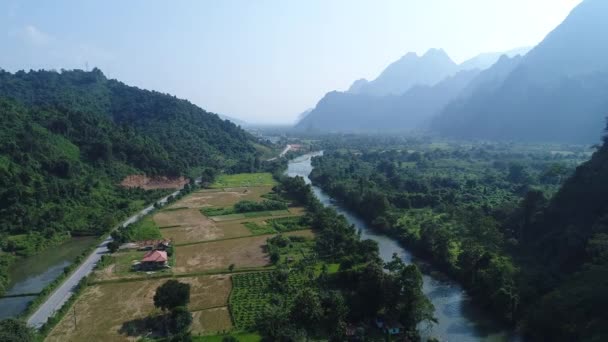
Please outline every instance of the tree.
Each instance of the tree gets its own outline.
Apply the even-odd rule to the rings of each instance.
[[[30,342],[35,340],[35,334],[33,330],[27,326],[25,322],[10,318],[0,321],[0,341],[7,342]]]
[[[162,286],[158,287],[154,296],[154,304],[157,308],[161,308],[163,310],[171,310],[177,307],[185,306],[189,303],[190,297],[190,284],[182,283],[176,280],[172,279],[165,282]]]
[[[169,330],[172,334],[179,335],[183,335],[187,333],[193,319],[191,314],[186,307],[182,306],[177,307],[173,308],[170,314],[169,326]]]
[[[120,244],[118,241],[114,240],[112,241],[110,241],[107,245],[108,250],[109,248],[110,253],[114,253],[119,250]]]
[[[305,288],[296,295],[293,301],[293,305],[291,311],[291,318],[296,325],[301,326],[308,331],[314,330],[323,315],[323,311],[318,293],[316,293],[312,288]]]

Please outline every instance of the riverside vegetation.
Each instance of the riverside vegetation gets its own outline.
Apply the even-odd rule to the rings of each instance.
[[[475,300],[506,322],[520,326],[526,336],[532,339],[567,340],[603,340],[607,335],[607,315],[598,311],[606,294],[606,205],[608,198],[605,182],[608,145],[605,141],[589,160],[584,148],[574,146],[524,145],[497,143],[462,144],[426,142],[422,139],[378,138],[363,137],[356,139],[329,139],[320,146],[326,149],[324,156],[313,159],[314,169],[310,177],[315,183],[360,215],[377,229],[391,234],[463,283]]]

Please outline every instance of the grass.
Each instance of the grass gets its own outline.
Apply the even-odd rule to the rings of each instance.
[[[273,186],[277,184],[273,177],[271,173],[241,173],[243,174],[225,175],[220,175],[217,179],[212,185],[211,188],[218,188],[241,187],[269,186]]]
[[[205,334],[220,333],[232,330],[232,322],[229,309],[225,306],[221,307],[204,310],[193,312],[193,323],[191,328],[193,334]]]
[[[233,333],[225,334],[214,335],[204,336],[193,336],[193,341],[198,342],[222,342],[225,337],[231,336],[235,338],[240,342],[258,342],[262,340],[261,336],[257,333],[243,332],[231,332]]]
[[[206,208],[201,208],[200,210],[203,215],[210,216],[218,216],[234,214],[236,213],[233,207],[218,208],[214,207],[208,207]]]
[[[217,222],[227,221],[234,220],[240,220],[250,218],[267,217],[280,216],[284,216],[291,215],[291,212],[288,210],[275,210],[273,211],[263,211],[255,212],[241,213],[225,215],[217,216],[212,217],[213,220]]]
[[[128,232],[128,237],[130,241],[139,241],[146,240],[161,239],[162,237],[159,227],[152,218],[152,216],[147,216],[142,219],[126,228]]]
[[[278,233],[301,230],[309,228],[308,222],[301,216],[294,217],[288,217],[274,218],[263,221],[253,222],[245,222],[244,225],[246,227],[250,230],[253,235],[260,235]]]
[[[131,273],[133,272],[133,263],[141,260],[146,252],[142,251],[134,251],[122,251],[118,252],[113,255],[114,261],[114,274],[118,275],[122,274]]]
[[[276,230],[271,226],[270,226],[264,222],[259,223],[257,222],[246,222],[242,224],[254,235],[259,235],[272,234],[276,233]]]

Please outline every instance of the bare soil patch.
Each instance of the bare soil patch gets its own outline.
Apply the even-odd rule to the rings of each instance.
[[[183,177],[176,178],[162,177],[164,176],[149,177],[145,175],[136,175],[130,175],[121,181],[120,185],[124,187],[133,188],[137,187],[142,188],[146,190],[159,189],[181,189],[184,185],[188,183],[187,179]]]
[[[162,211],[154,215],[154,219],[157,224],[162,227],[173,227],[161,229],[161,233],[164,238],[171,239],[174,244],[181,244],[185,243],[198,242],[251,235],[248,229],[242,225],[222,226],[212,220],[201,214],[198,209],[186,209],[180,210]]]
[[[207,334],[220,333],[232,329],[232,324],[230,314],[227,307],[220,308],[217,308],[194,312],[193,315],[192,332],[195,334]]]
[[[176,247],[176,266],[174,270],[177,273],[183,273],[198,272],[219,269],[227,269],[232,263],[237,267],[255,267],[269,265],[269,259],[265,250],[267,236],[258,236],[227,240]]]
[[[272,186],[261,186],[259,187],[246,187],[221,189],[203,190],[192,193],[168,208],[186,207],[191,208],[216,207],[224,207],[233,205],[242,200],[262,201],[261,196],[272,191]]]

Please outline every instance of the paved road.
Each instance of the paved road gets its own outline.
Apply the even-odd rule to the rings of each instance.
[[[104,254],[108,252],[107,245],[112,239],[110,236],[99,245],[95,249],[87,258],[47,299],[27,320],[28,325],[35,328],[39,328],[47,322],[48,318],[61,308],[74,293],[74,289],[82,279],[91,273],[97,263]],[[153,204],[125,221],[118,227],[124,227],[137,221],[154,209]],[[181,191],[177,191],[157,201],[164,205],[167,201],[168,197],[177,195]]]

